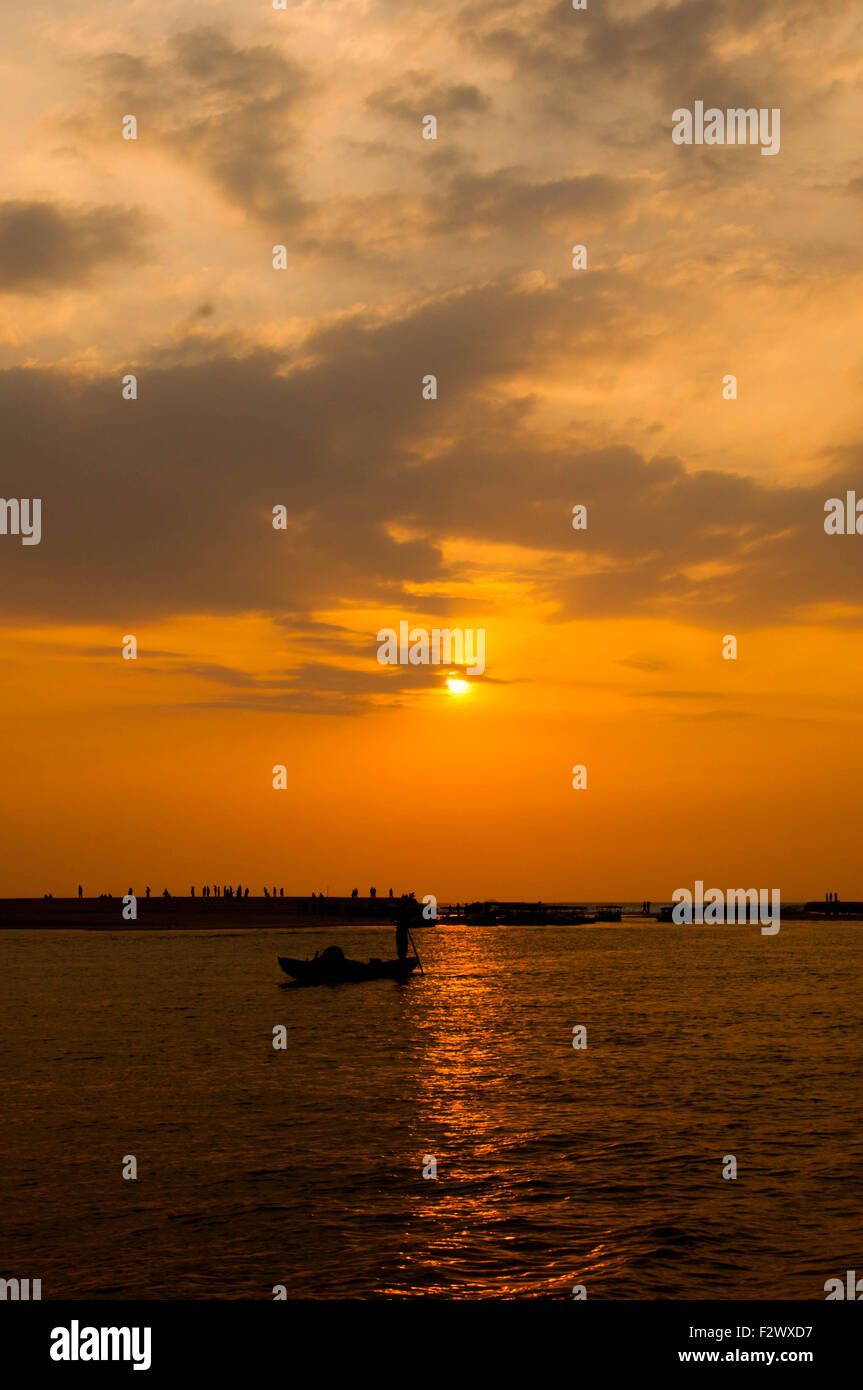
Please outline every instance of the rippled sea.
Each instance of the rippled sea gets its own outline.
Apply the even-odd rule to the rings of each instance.
[[[393,955],[390,930],[146,932],[4,932],[0,938],[3,1046],[0,1236],[4,1277],[41,1278],[43,1298],[268,1299],[280,1283],[291,1297],[563,1298],[580,1282],[597,1299],[824,1298],[824,1281],[862,1267],[861,979],[863,925],[784,924],[775,938],[751,928],[644,926],[486,929],[441,926],[415,934],[427,975],[409,982],[286,989],[275,955],[309,955],[335,940],[352,956]],[[137,1157],[138,1181],[121,1178],[126,1155]],[[737,1158],[737,1180],[721,1177],[726,1154]],[[572,1048],[575,1025],[587,1027],[587,1049]],[[273,1050],[273,1027],[287,1028],[287,1048]],[[433,1155],[438,1178],[422,1177]]]

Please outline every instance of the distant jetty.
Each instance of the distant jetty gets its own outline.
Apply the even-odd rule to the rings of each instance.
[[[531,925],[589,925],[598,921],[621,922],[623,909],[618,905],[598,905],[592,909],[584,905],[535,902],[494,901],[470,902],[453,905],[442,905],[439,910],[439,920],[467,925],[498,926]]]
[[[863,901],[837,901],[813,900],[802,904],[781,904],[781,921],[813,921],[826,922],[836,920],[858,921],[863,919]],[[658,922],[673,923],[674,904],[664,904],[653,914]]]

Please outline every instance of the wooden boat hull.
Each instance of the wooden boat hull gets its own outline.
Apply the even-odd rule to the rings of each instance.
[[[415,957],[399,960],[359,962],[343,958],[337,961],[329,961],[319,957],[313,961],[279,956],[278,961],[283,971],[299,983],[304,985],[351,983],[380,979],[406,980],[419,965]]]

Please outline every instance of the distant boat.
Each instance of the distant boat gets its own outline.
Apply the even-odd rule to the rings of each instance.
[[[339,947],[333,945],[311,960],[303,960],[280,956],[278,960],[282,970],[300,984],[307,985],[350,983],[383,978],[405,981],[420,964],[416,957],[384,961],[374,958],[367,962],[356,961],[346,958]]]

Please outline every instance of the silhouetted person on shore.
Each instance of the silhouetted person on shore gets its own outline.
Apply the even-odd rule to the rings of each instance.
[[[82,900],[83,894],[83,890],[82,885],[78,884],[78,898]]]
[[[376,888],[371,886],[369,895],[371,899],[376,899]]]
[[[166,888],[163,892],[163,895],[162,895],[164,899],[169,899],[170,897],[171,896]]]
[[[284,890],[282,886],[279,891],[279,894],[280,898],[284,898]]]
[[[146,889],[146,898],[149,899],[150,897],[150,891],[151,891],[149,886],[147,886]]]

